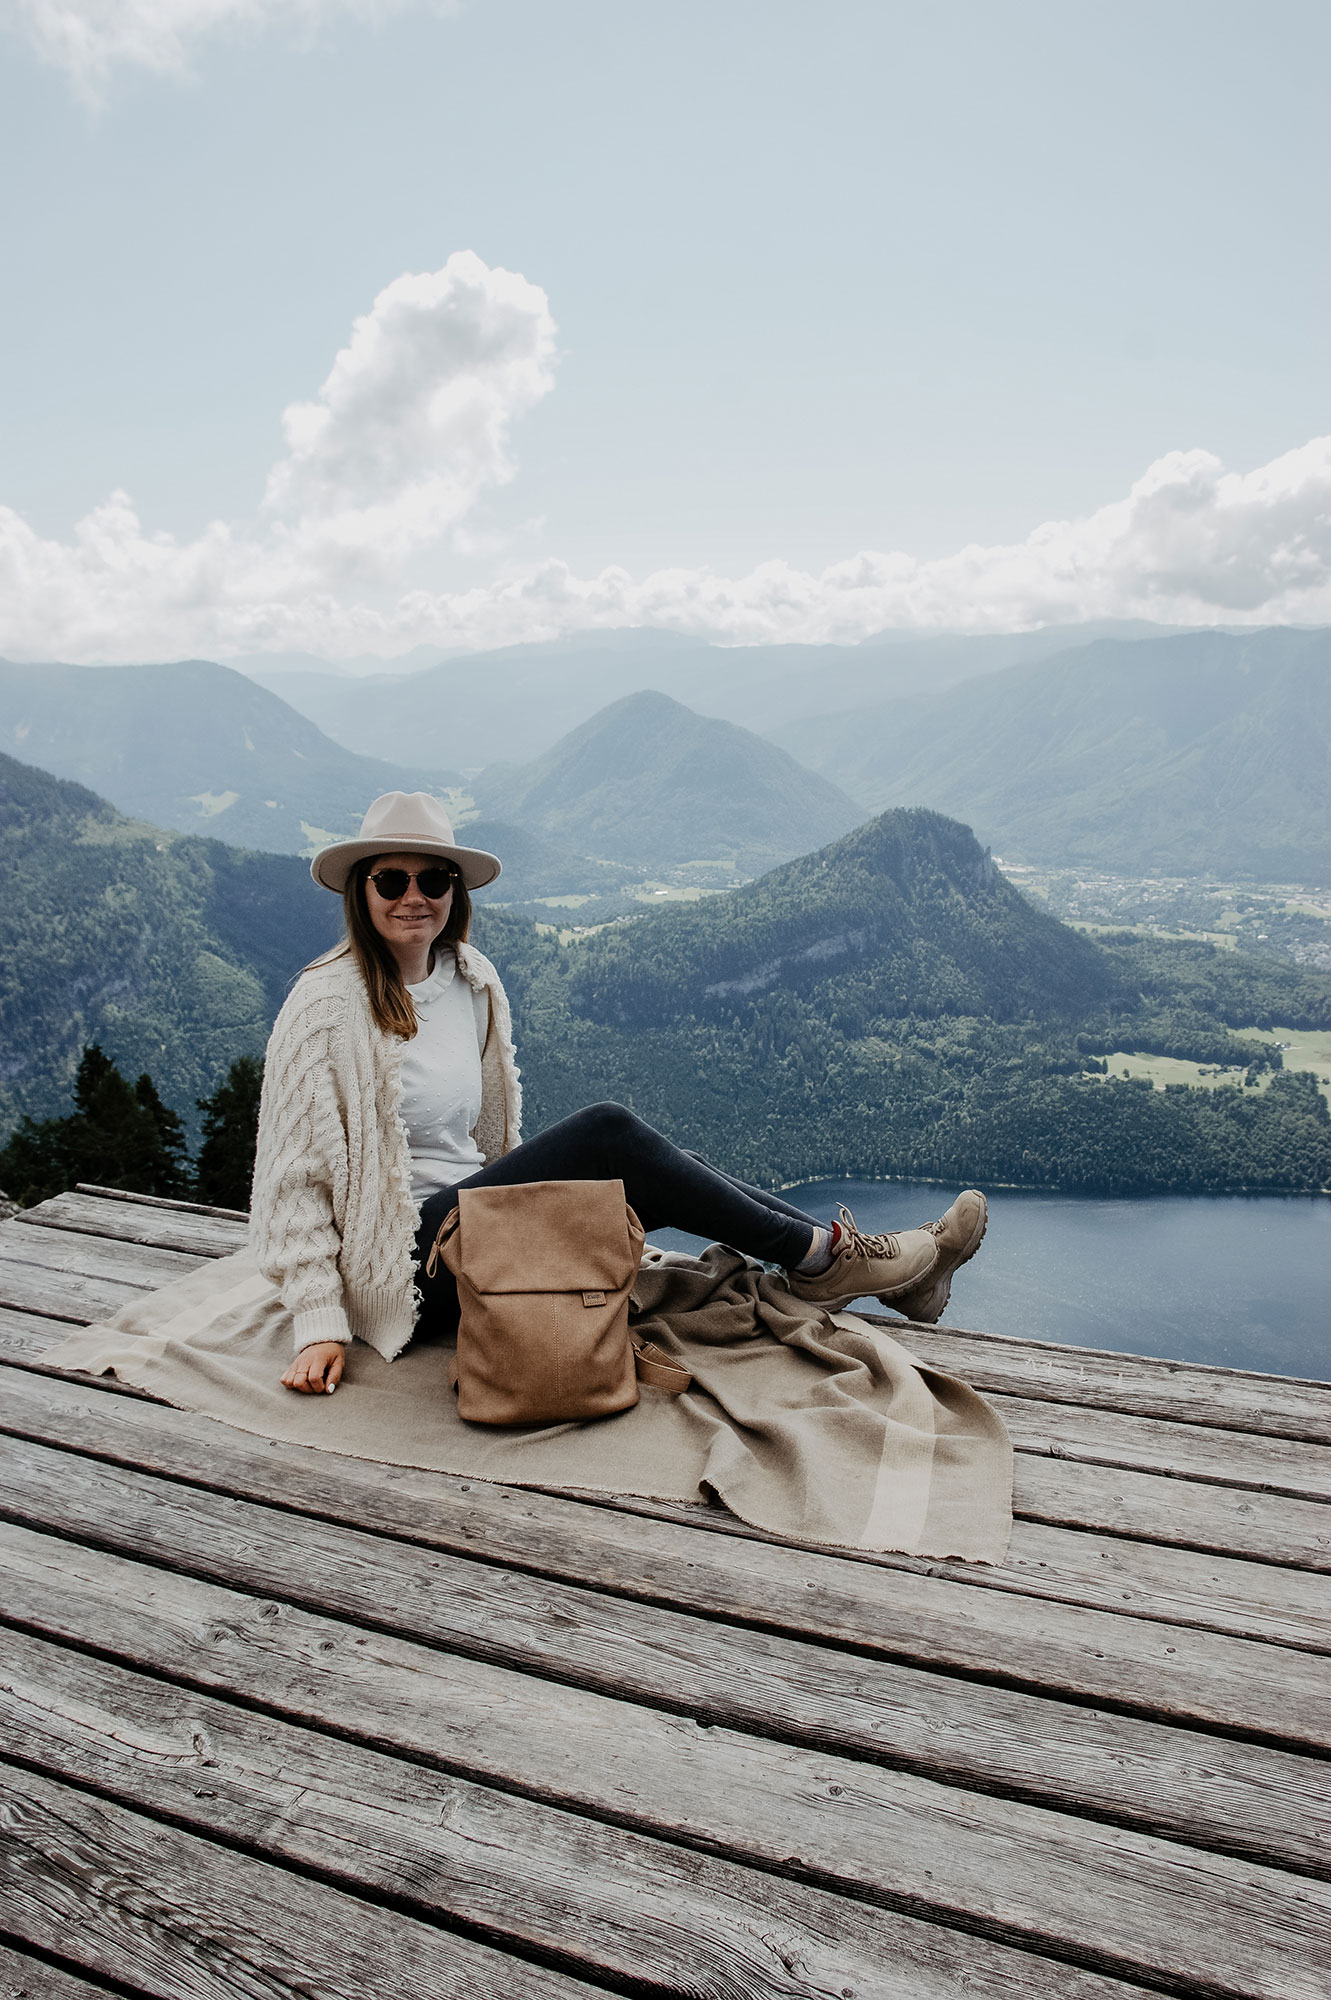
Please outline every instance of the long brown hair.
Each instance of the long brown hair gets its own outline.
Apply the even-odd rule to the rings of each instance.
[[[365,883],[376,861],[373,856],[354,864],[344,888],[345,949],[355,960],[363,978],[376,1024],[384,1031],[410,1040],[417,1032],[417,1016],[396,959],[374,927],[367,907]],[[469,894],[460,874],[455,872],[451,907],[445,923],[432,942],[432,949],[468,940],[473,910]]]

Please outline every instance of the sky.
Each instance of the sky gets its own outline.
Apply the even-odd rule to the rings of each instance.
[[[0,654],[104,662],[305,650],[329,658],[513,642],[604,626],[649,624],[733,641],[858,640],[882,629],[996,631],[1110,616],[1199,623],[1331,622],[1331,372],[1327,369],[1331,10],[1316,0],[603,0],[0,0]]]

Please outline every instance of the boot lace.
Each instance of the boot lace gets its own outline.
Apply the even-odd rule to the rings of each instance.
[[[901,1254],[898,1236],[890,1233],[871,1234],[860,1231],[846,1206],[840,1206],[837,1214],[842,1235],[837,1247],[839,1254],[850,1253],[876,1259],[893,1260]]]

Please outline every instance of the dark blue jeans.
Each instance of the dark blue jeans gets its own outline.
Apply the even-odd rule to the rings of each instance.
[[[434,1277],[426,1275],[426,1261],[439,1226],[455,1204],[459,1188],[523,1184],[548,1180],[623,1180],[627,1201],[648,1231],[668,1226],[723,1243],[761,1260],[792,1268],[808,1254],[816,1225],[813,1219],[776,1196],[745,1184],[677,1146],[621,1105],[602,1103],[576,1113],[451,1186],[434,1192],[422,1205],[417,1244],[417,1281],[423,1301],[422,1325],[456,1322],[457,1302],[453,1278],[438,1260]]]

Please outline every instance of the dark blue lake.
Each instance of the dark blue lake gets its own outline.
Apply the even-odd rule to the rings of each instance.
[[[989,1188],[990,1222],[985,1244],[956,1279],[945,1321],[956,1326],[1010,1335],[1318,1379],[1331,1379],[1331,1199],[1324,1197],[1162,1197],[1106,1199]],[[788,1199],[817,1217],[831,1217],[843,1201],[863,1229],[873,1232],[918,1224],[942,1212],[957,1189],[909,1182],[824,1181],[786,1192]],[[692,1248],[695,1240],[673,1231],[657,1231],[654,1242]]]

